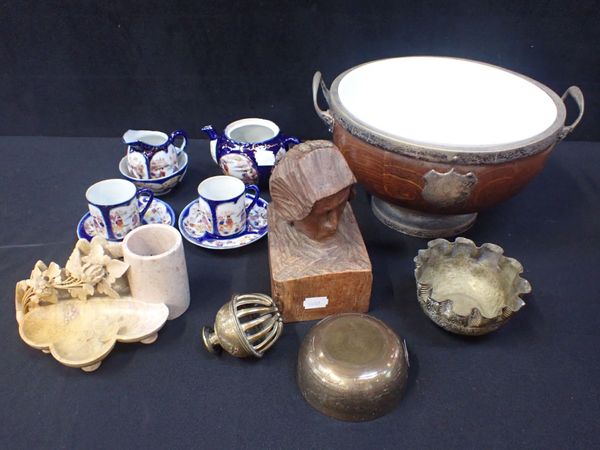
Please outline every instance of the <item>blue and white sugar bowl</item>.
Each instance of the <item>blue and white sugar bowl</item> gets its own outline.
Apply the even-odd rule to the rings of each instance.
[[[217,133],[211,125],[206,126],[201,129],[211,138],[210,149],[212,158],[221,168],[224,174],[239,178],[246,184],[267,183],[273,167],[285,154],[290,146],[300,143],[300,140],[294,137],[283,135],[277,125],[269,120],[257,118],[245,118],[233,122],[226,126],[222,134]]]
[[[127,145],[127,153],[120,161],[119,169],[124,178],[132,182],[139,188],[146,188],[152,190],[157,195],[163,195],[169,192],[184,178],[188,164],[188,155],[184,150],[187,144],[187,134],[182,130],[177,130],[168,135],[160,131],[140,130],[128,130],[123,136],[123,140]],[[176,147],[175,142],[181,138],[181,145]]]
[[[131,176],[128,168],[126,156],[121,159],[119,166],[120,174],[126,179],[134,183],[138,189],[146,188],[154,192],[155,195],[160,196],[168,193],[183,180],[188,168],[188,156],[186,152],[182,152],[178,157],[178,169],[170,175],[158,178],[146,179],[138,179]]]

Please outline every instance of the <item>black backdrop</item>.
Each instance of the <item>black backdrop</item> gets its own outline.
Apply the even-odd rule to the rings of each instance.
[[[264,1],[180,1],[150,0],[116,1],[24,1],[2,2],[0,34],[0,135],[120,136],[126,128],[185,129],[194,137],[200,137],[200,128],[208,122],[220,127],[239,117],[256,116],[274,119],[287,132],[303,138],[328,136],[311,105],[310,83],[315,70],[320,69],[328,82],[345,69],[365,61],[399,55],[448,55],[482,60],[521,72],[546,84],[560,94],[572,83],[581,86],[587,99],[587,115],[572,139],[600,140],[600,91],[600,2],[592,0],[564,1],[551,0],[459,1],[314,1],[292,0]]]

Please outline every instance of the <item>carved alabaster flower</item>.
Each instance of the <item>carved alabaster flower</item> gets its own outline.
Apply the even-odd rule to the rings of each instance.
[[[126,272],[128,265],[122,261],[112,258],[111,248],[109,243],[103,238],[99,236],[95,236],[90,243],[84,239],[79,240],[65,267],[66,271],[75,285],[69,289],[69,294],[73,297],[84,300],[89,296],[93,295],[95,291],[113,298],[119,298],[119,294],[112,288],[113,283]]]
[[[37,304],[41,302],[54,303],[58,302],[58,290],[54,287],[62,282],[62,269],[55,263],[51,263],[47,267],[42,261],[38,261],[35,265],[30,277],[30,279],[25,281],[25,285],[31,289],[32,293],[31,301]]]
[[[116,280],[123,276],[129,266],[119,259],[122,255],[121,245],[107,242],[103,237],[95,236],[90,243],[83,239],[78,241],[64,269],[54,262],[47,266],[40,260],[36,263],[29,279],[18,282],[16,286],[15,301],[17,319],[19,323],[25,314],[31,309],[44,304],[54,304],[58,302],[60,297],[65,297],[65,291],[72,297],[81,300],[85,300],[96,293],[103,294],[113,298],[119,298],[119,293],[112,287]]]

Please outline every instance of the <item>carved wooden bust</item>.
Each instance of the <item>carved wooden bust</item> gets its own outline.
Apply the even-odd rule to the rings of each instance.
[[[268,209],[269,234],[268,234],[272,297],[277,303],[284,322],[290,322],[319,319],[329,315],[350,312],[366,312],[369,306],[372,282],[372,271],[368,254],[351,206],[348,201],[356,181],[342,154],[331,141],[308,141],[293,147],[274,169],[270,181],[271,203]]]
[[[272,204],[281,218],[288,221],[299,231],[314,240],[324,240],[334,235],[337,231],[340,218],[352,193],[352,186],[356,180],[343,156],[331,141],[316,140],[307,142],[294,146],[275,168],[270,180],[270,190],[272,198]]]

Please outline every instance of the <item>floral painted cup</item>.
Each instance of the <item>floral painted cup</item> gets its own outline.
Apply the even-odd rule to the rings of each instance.
[[[210,236],[216,238],[231,238],[245,231],[247,227],[247,216],[259,197],[259,188],[254,185],[246,185],[240,180],[232,176],[216,176],[205,179],[198,186],[199,219]],[[247,189],[254,190],[254,195],[249,206],[245,205],[246,197],[245,193]]]
[[[109,240],[122,240],[128,232],[141,225],[143,216],[151,205],[155,194],[149,189],[137,190],[135,185],[130,181],[119,179],[109,179],[95,183],[86,190],[86,198],[88,202],[88,207],[98,234]],[[138,209],[138,197],[143,195],[148,196],[148,201],[142,209]]]

